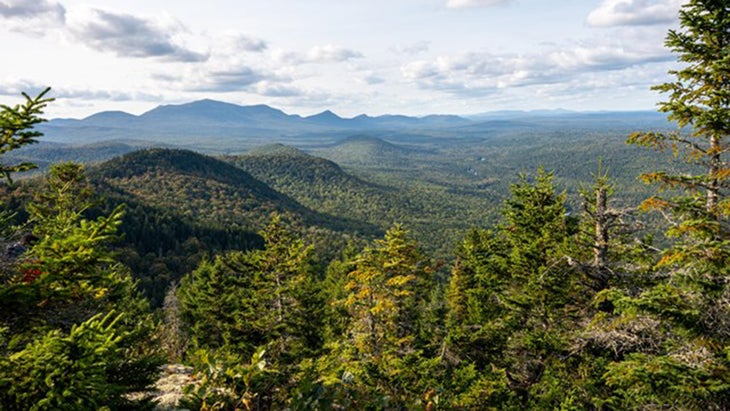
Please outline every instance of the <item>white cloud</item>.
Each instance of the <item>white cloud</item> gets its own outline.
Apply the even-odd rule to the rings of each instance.
[[[121,101],[157,101],[161,100],[161,95],[152,94],[144,92],[100,89],[83,88],[75,87],[60,87],[54,90],[54,96],[59,99],[87,100],[110,101],[120,102]]]
[[[589,14],[587,18],[587,23],[592,26],[599,27],[663,24],[677,20],[679,10],[681,5],[686,0],[603,0],[600,5]]]
[[[664,62],[672,60],[671,54],[665,49],[635,42],[629,46],[620,41],[615,40],[601,43],[584,44],[538,53],[522,55],[512,54],[467,53],[455,56],[442,56],[430,61],[419,60],[405,64],[401,67],[401,74],[405,80],[423,89],[435,90],[457,95],[474,96],[480,93],[490,93],[497,89],[532,86],[571,82],[587,74],[604,75],[608,73],[630,69],[648,64]]]
[[[464,8],[501,5],[510,3],[513,0],[447,0],[446,5],[449,8],[455,9]]]
[[[364,84],[371,85],[381,84],[386,82],[386,81],[383,77],[376,75],[372,73],[365,73],[364,75],[359,78],[359,81],[363,82]]]
[[[2,25],[12,31],[35,37],[42,37],[50,30],[64,26],[66,15],[66,10],[64,6],[59,3],[46,0],[0,0],[0,21],[5,20]]]
[[[271,97],[293,97],[300,96],[305,93],[298,88],[290,85],[276,83],[268,80],[264,80],[257,83],[252,89],[256,94]]]
[[[90,100],[110,102],[129,101],[159,101],[162,96],[145,92],[125,90],[101,89],[90,87],[63,85],[52,87],[48,96],[58,99],[73,100]],[[31,96],[35,96],[49,86],[25,79],[5,79],[0,82],[0,95],[5,96],[19,97],[24,92]]]
[[[154,76],[155,80],[162,81],[169,88],[181,91],[208,92],[230,92],[245,91],[259,83],[272,77],[272,76],[257,68],[244,64],[213,64],[189,69],[177,76],[171,76],[164,74],[159,74]]]
[[[31,96],[34,96],[46,89],[48,86],[28,79],[7,78],[0,80],[0,95],[7,96],[20,97],[23,92],[24,92]]]
[[[291,64],[316,63],[339,63],[354,59],[362,58],[363,54],[358,51],[328,44],[327,45],[315,46],[309,49],[306,53],[302,53],[287,51],[281,49],[277,49],[272,52],[272,55],[275,60],[284,63]]]
[[[306,61],[319,63],[330,62],[343,62],[349,60],[364,57],[361,53],[357,51],[328,44],[323,46],[315,46],[308,51],[306,55]]]
[[[189,49],[173,40],[173,36],[185,30],[183,26],[175,22],[164,22],[157,19],[143,18],[129,14],[117,13],[95,9],[88,9],[74,13],[69,17],[68,27],[75,39],[98,51],[105,52],[112,52],[121,57],[157,57],[165,60],[187,62],[205,61],[208,55]]]
[[[220,38],[216,39],[214,47],[217,52],[234,55],[241,52],[264,52],[268,47],[268,43],[264,40],[243,34],[233,31],[227,31],[220,36]]]
[[[49,17],[59,22],[64,22],[66,9],[59,3],[53,2],[46,0],[4,0],[0,2],[0,16],[9,19],[29,19],[43,17]]]

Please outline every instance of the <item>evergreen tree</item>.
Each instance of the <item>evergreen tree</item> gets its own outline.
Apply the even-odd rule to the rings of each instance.
[[[181,320],[188,326],[194,355],[193,361],[197,371],[203,373],[217,362],[234,370],[250,358],[259,358],[251,364],[261,362],[265,353],[267,360],[266,373],[257,376],[257,388],[245,395],[256,395],[256,409],[283,405],[300,360],[316,356],[321,348],[323,336],[323,304],[319,279],[312,263],[312,248],[307,246],[286,227],[277,214],[260,234],[264,239],[264,249],[245,252],[233,252],[215,258],[214,262],[204,262],[193,272],[182,279],[178,292]],[[227,389],[234,390],[234,397],[245,393],[235,391],[253,389],[249,384],[231,381],[230,386],[197,388],[191,393],[202,397],[190,401],[204,402],[215,397],[215,393]],[[221,373],[221,379],[209,377],[209,383],[226,380]]]
[[[652,87],[658,91],[669,94],[669,100],[660,104],[660,111],[669,113],[668,118],[682,127],[690,128],[689,136],[681,131],[673,133],[649,132],[638,132],[629,137],[629,142],[663,150],[669,148],[677,155],[681,151],[688,163],[703,166],[706,171],[700,174],[672,174],[662,171],[645,174],[645,180],[659,182],[669,186],[683,188],[694,194],[703,194],[703,198],[692,195],[692,208],[700,208],[711,217],[720,218],[727,215],[729,207],[726,190],[730,187],[730,170],[727,166],[727,138],[730,133],[730,91],[727,78],[730,65],[726,53],[730,45],[730,7],[722,0],[690,0],[680,10],[680,30],[669,30],[665,45],[679,55],[678,60],[686,65],[681,69],[669,71],[676,80]]]
[[[350,316],[344,340],[329,344],[330,355],[319,360],[326,369],[323,376],[329,389],[339,390],[352,409],[367,407],[384,407],[390,409],[410,407],[429,402],[429,387],[433,387],[433,378],[427,378],[431,373],[433,366],[424,353],[431,328],[427,322],[430,292],[434,287],[434,268],[429,259],[422,254],[417,244],[402,226],[396,225],[387,231],[384,238],[376,241],[354,259],[354,268],[347,276],[345,306]],[[340,384],[347,381],[344,387]]]
[[[14,106],[0,105],[0,156],[12,150],[14,150],[26,145],[36,143],[38,137],[42,136],[42,133],[33,129],[34,126],[47,120],[40,116],[47,105],[55,99],[45,97],[51,88],[47,88],[37,96],[32,99],[27,93],[21,93],[25,99],[24,104],[19,104]],[[34,163],[23,163],[15,165],[5,165],[0,162],[0,172],[5,180],[9,183],[12,183],[11,173],[25,171],[33,169],[37,167]]]
[[[383,240],[376,240],[375,247],[367,249],[357,260],[355,270],[348,274],[350,279],[346,287],[350,292],[346,302],[353,320],[349,332],[352,336],[355,346],[362,357],[382,358],[389,351],[402,352],[412,349],[414,337],[418,335],[418,317],[425,305],[424,292],[432,283],[433,271],[420,253],[415,242],[407,237],[407,231],[397,224],[387,232]]]
[[[0,105],[0,160],[2,155],[26,145],[36,143],[36,138],[42,134],[34,130],[33,126],[46,121],[41,115],[47,104],[54,99],[44,97],[50,89],[47,89],[33,98],[24,93],[25,102],[14,106]],[[6,209],[0,196],[0,249],[2,253],[0,260],[0,278],[6,278],[12,275],[10,272],[12,260],[25,248],[22,232],[11,227],[15,213]],[[37,167],[34,163],[23,163],[15,165],[7,165],[0,161],[0,171],[3,182],[11,186],[13,182],[11,173],[26,171]],[[4,188],[4,184],[0,184],[0,190]],[[0,192],[4,196],[5,192]]]
[[[482,376],[470,378],[470,386],[459,393],[455,400],[461,405],[476,408],[488,406],[506,406],[505,401],[515,407],[530,408],[552,408],[562,406],[568,390],[576,384],[569,377],[571,371],[567,363],[561,359],[567,357],[572,339],[572,334],[581,318],[581,309],[591,297],[583,273],[572,263],[575,247],[573,239],[577,232],[577,220],[567,216],[565,207],[566,195],[555,191],[551,174],[540,169],[533,180],[522,174],[519,181],[511,186],[511,196],[505,203],[503,213],[504,221],[496,231],[472,231],[459,248],[449,290],[449,350],[459,360],[473,361],[474,371]],[[468,373],[470,368],[462,366],[459,373]]]
[[[2,324],[10,337],[5,344],[0,384],[4,393],[0,401],[10,409],[63,409],[107,407],[123,410],[131,405],[125,394],[143,390],[154,380],[159,363],[156,351],[150,344],[154,324],[147,303],[139,294],[126,268],[116,262],[107,247],[121,221],[121,207],[110,215],[87,221],[83,213],[93,201],[80,166],[69,163],[53,166],[35,202],[28,206],[35,241],[15,264],[15,274],[0,289]]]
[[[447,294],[448,312],[447,316],[448,344],[446,354],[447,360],[457,364],[464,361],[475,365],[479,370],[483,370],[500,357],[508,334],[505,323],[493,321],[504,315],[505,307],[500,300],[507,284],[508,248],[505,239],[489,230],[471,229],[458,247]]]
[[[611,401],[614,407],[632,408],[727,409],[730,405],[730,379],[728,357],[730,342],[728,268],[730,261],[730,199],[728,195],[730,171],[727,165],[727,140],[730,129],[730,88],[728,83],[730,38],[730,6],[723,0],[689,0],[680,11],[680,30],[669,32],[666,42],[684,64],[682,69],[670,71],[676,80],[655,87],[659,92],[669,93],[669,99],[659,105],[682,129],[673,133],[642,132],[633,134],[629,142],[664,150],[669,149],[684,159],[688,166],[684,173],[676,174],[660,171],[644,174],[644,180],[679,189],[675,198],[653,197],[643,203],[643,208],[659,210],[669,221],[668,236],[672,242],[654,268],[652,279],[640,292],[623,288],[608,289],[598,295],[597,302],[614,308],[594,321],[593,342],[614,355],[605,377],[606,383],[615,391]]]
[[[85,183],[82,167],[72,164],[54,166],[34,202],[28,205],[33,236],[27,235],[17,254],[10,259],[4,256],[4,274],[0,286],[0,408],[9,410],[82,409],[127,409],[140,406],[140,400],[132,400],[126,395],[145,389],[156,376],[158,359],[150,343],[153,324],[145,300],[137,293],[135,285],[125,268],[115,262],[107,246],[121,220],[121,208],[108,215],[90,221],[83,215],[91,201],[91,191]],[[0,154],[34,142],[41,134],[31,128],[44,120],[40,116],[45,105],[52,100],[44,97],[46,90],[33,100],[25,94],[26,104],[13,107],[0,106]],[[35,165],[24,163],[14,166],[0,165],[0,171],[10,184],[10,173],[31,169]],[[13,228],[2,226],[0,232],[12,232]]]
[[[197,347],[214,349],[226,347],[246,357],[253,355],[259,346],[267,345],[267,352],[281,363],[289,363],[300,355],[306,356],[316,352],[321,344],[322,318],[317,276],[313,269],[311,249],[293,235],[283,224],[278,216],[274,216],[269,224],[260,233],[264,239],[264,249],[245,252],[234,252],[218,257],[212,262],[204,262],[192,273],[184,277],[178,290],[182,320],[191,328],[191,338]]]

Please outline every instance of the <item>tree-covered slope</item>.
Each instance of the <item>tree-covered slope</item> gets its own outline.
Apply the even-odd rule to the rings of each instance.
[[[439,186],[422,181],[411,181],[411,185],[393,184],[375,184],[345,171],[335,162],[308,154],[291,147],[280,145],[272,145],[255,149],[244,155],[223,157],[223,159],[244,170],[305,206],[330,215],[362,221],[379,226],[383,231],[395,223],[404,223],[418,234],[426,248],[444,257],[449,256],[456,240],[471,226],[483,224],[488,205],[493,201],[488,190],[476,190],[466,193],[451,191],[447,187]],[[372,143],[386,147],[397,147],[377,139],[366,139],[364,143],[368,147]],[[357,145],[364,142],[358,138]]]
[[[258,229],[273,211],[297,216],[305,225],[321,225],[332,230],[353,229],[357,223],[322,215],[303,206],[287,196],[278,192],[241,169],[214,158],[183,150],[152,149],[132,153],[112,160],[94,168],[91,176],[102,185],[119,194],[154,207],[171,210],[200,222],[253,229]]]
[[[346,173],[335,162],[310,155],[291,147],[278,145],[265,147],[252,151],[245,155],[224,157],[223,159],[240,168],[310,208],[332,215],[345,216],[386,226],[397,220],[407,219],[407,216],[417,211],[412,205],[402,201],[393,189],[372,184]]]
[[[155,305],[161,304],[165,289],[194,267],[207,255],[227,250],[244,250],[261,246],[260,237],[255,233],[265,225],[272,213],[284,214],[299,234],[316,242],[323,258],[332,257],[350,238],[371,237],[382,232],[377,226],[359,221],[353,216],[339,217],[312,210],[272,188],[240,168],[214,158],[183,150],[153,149],[130,153],[90,168],[89,176],[106,199],[105,208],[112,208],[121,203],[127,204],[124,224],[121,230],[123,238],[119,244],[122,259],[136,272],[143,288]]]
[[[355,135],[343,139],[332,146],[316,150],[316,154],[320,155],[339,164],[346,164],[351,166],[372,167],[387,167],[400,168],[411,165],[411,156],[419,154],[423,154],[424,150],[410,148],[396,144],[391,143],[380,138],[369,135]]]

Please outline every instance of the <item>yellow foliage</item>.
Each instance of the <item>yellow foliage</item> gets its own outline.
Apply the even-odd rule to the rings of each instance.
[[[651,197],[646,200],[639,206],[639,210],[644,211],[656,210],[663,209],[669,209],[672,204],[667,201],[657,197]]]

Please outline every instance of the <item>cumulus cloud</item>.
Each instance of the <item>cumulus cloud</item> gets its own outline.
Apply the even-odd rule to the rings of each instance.
[[[257,53],[265,51],[268,47],[267,42],[261,39],[253,37],[243,34],[229,31],[225,33],[216,41],[217,45],[216,50],[224,53],[233,54],[241,52],[255,52]]]
[[[364,57],[361,52],[329,44],[321,46],[314,46],[305,53],[300,53],[281,50],[275,50],[272,54],[273,58],[278,61],[290,64],[317,63],[337,63]]]
[[[133,91],[126,91],[62,85],[53,87],[49,96],[59,99],[88,100],[117,101],[159,101],[161,96],[145,92]],[[7,79],[4,81],[0,81],[0,95],[7,96],[20,96],[23,91],[32,96],[36,95],[47,88],[47,86],[30,80],[22,79]]]
[[[672,55],[662,48],[654,48],[635,44],[632,49],[618,42],[602,44],[588,44],[527,55],[499,55],[483,53],[469,53],[457,56],[442,56],[430,61],[414,61],[401,66],[401,75],[408,81],[422,88],[462,95],[476,95],[510,87],[521,87],[570,82],[586,74],[604,74],[653,63],[672,61]]]
[[[58,89],[54,89],[56,97],[60,99],[87,100],[116,101],[159,101],[162,99],[161,95],[152,94],[144,92],[134,91],[127,91],[85,88],[71,87],[59,87]]]
[[[259,65],[253,65],[243,60],[231,61],[219,61],[214,58],[204,64],[189,66],[175,75],[159,72],[151,76],[152,80],[160,84],[165,88],[179,91],[192,92],[221,92],[225,93],[234,92],[249,92],[269,96],[281,96],[298,95],[299,91],[291,86],[292,79],[275,71]]]
[[[127,14],[116,13],[95,9],[91,9],[69,22],[69,28],[74,37],[93,49],[104,52],[112,52],[122,57],[135,57],[139,58],[154,57],[172,61],[189,62],[203,61],[208,58],[207,54],[199,53],[178,44],[173,40],[173,36],[183,30],[179,26],[171,27],[156,21]]]
[[[384,78],[374,74],[370,73],[367,73],[361,77],[360,76],[360,80],[364,83],[368,85],[373,85],[385,83],[386,81]]]
[[[506,4],[510,3],[513,0],[447,0],[446,5],[449,8],[455,9],[475,7],[490,6],[494,6]]]
[[[255,84],[252,91],[259,95],[271,97],[295,97],[303,95],[305,93],[298,88],[290,85],[277,83],[268,80],[264,80]]]
[[[307,61],[320,63],[327,62],[343,62],[349,60],[364,57],[361,53],[357,51],[328,44],[323,46],[315,46],[308,51],[306,55]]]
[[[27,93],[29,95],[34,96],[46,89],[49,85],[44,85],[34,81],[26,79],[19,79],[7,78],[0,81],[0,95],[7,96],[20,97],[23,92]]]
[[[66,15],[66,9],[59,3],[46,0],[0,0],[0,20],[4,28],[29,36],[36,37],[41,37],[47,34],[51,30],[64,27]]]
[[[206,70],[197,74],[184,88],[190,91],[221,92],[243,91],[248,89],[249,87],[267,79],[267,75],[249,66],[234,67]]]
[[[0,2],[0,16],[9,19],[20,19],[49,18],[58,22],[64,22],[66,10],[61,4],[45,0],[4,0]]]
[[[592,26],[597,27],[628,26],[663,24],[677,20],[678,11],[685,0],[603,0],[600,5],[589,14],[587,18],[587,23]]]

